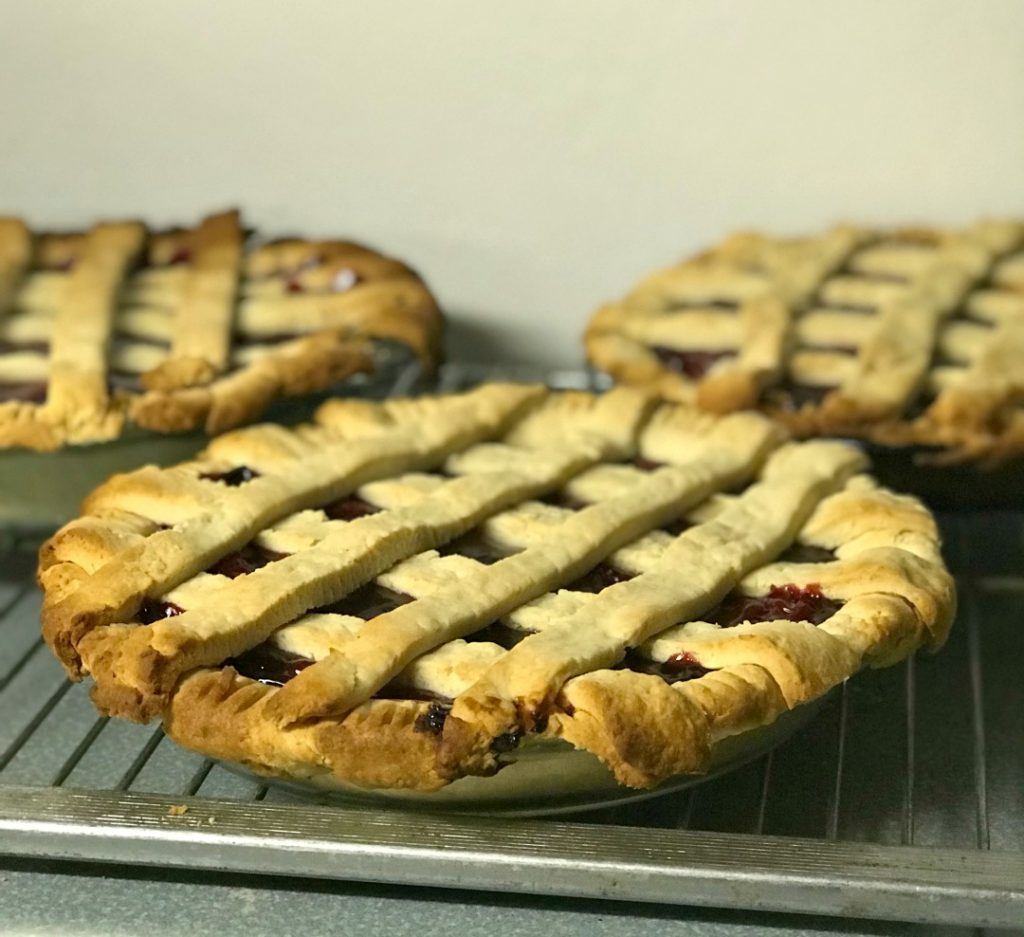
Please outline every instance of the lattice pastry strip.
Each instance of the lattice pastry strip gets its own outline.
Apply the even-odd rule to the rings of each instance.
[[[703,770],[714,743],[813,698],[862,667],[888,664],[919,647],[941,645],[952,615],[952,586],[939,557],[934,521],[915,501],[886,493],[861,474],[864,457],[840,443],[781,444],[776,427],[753,414],[714,418],[620,390],[601,398],[495,386],[459,398],[325,407],[316,428],[243,430],[217,441],[198,463],[128,478],[96,494],[88,514],[57,536],[43,551],[44,618],[49,639],[96,681],[94,697],[103,710],[137,718],[163,717],[171,737],[212,754],[244,761],[260,770],[300,777],[328,774],[361,785],[434,789],[466,774],[495,771],[519,745],[563,740],[597,754],[623,783],[647,787],[674,773]],[[332,433],[335,446],[361,453],[335,481],[310,489],[296,478]],[[229,519],[252,494],[249,522],[203,540],[211,492]],[[395,453],[411,426],[434,430],[429,456]],[[308,475],[341,465],[336,454]]]
[[[717,412],[753,405],[763,390],[781,377],[791,323],[791,310],[804,304],[823,281],[860,243],[864,234],[852,228],[838,228],[820,238],[788,243],[751,234],[735,236],[717,249],[688,264],[657,274],[638,286],[623,303],[606,306],[595,317],[588,331],[588,346],[598,363],[616,362],[615,375],[631,382],[657,385],[668,399],[696,401]]]
[[[151,233],[138,223],[100,224],[86,235],[31,235],[19,220],[0,219],[0,444],[45,449],[112,438],[130,423],[164,433],[203,427],[212,434],[256,418],[276,397],[316,392],[373,366],[373,349],[367,340],[404,343],[429,370],[436,363],[441,321],[435,302],[418,276],[403,264],[347,242],[292,241],[248,249],[237,211],[209,216],[194,229]]]
[[[669,399],[693,400],[714,411],[756,406],[767,409],[801,435],[824,434],[860,436],[887,443],[949,447],[949,458],[1004,457],[1024,442],[1024,414],[1019,405],[1023,389],[1016,367],[1019,324],[1024,320],[1024,280],[1019,275],[1024,224],[983,221],[962,232],[912,230],[851,234],[832,266],[820,266],[814,289],[792,290],[792,271],[799,271],[807,283],[807,256],[822,239],[755,239],[754,244],[775,244],[775,266],[762,264],[757,270],[760,293],[756,293],[750,266],[726,244],[645,282],[620,303],[599,311],[587,331],[590,360],[625,382],[650,387]],[[726,367],[759,347],[767,358],[776,358],[778,311],[760,310],[749,300],[736,311],[737,284],[744,284],[743,296],[785,295],[787,331],[775,368],[764,370],[757,397],[719,393]],[[673,311],[682,287],[673,295],[666,285],[702,282],[701,310]],[[750,315],[770,337],[757,338],[742,322]]]
[[[542,393],[538,388],[492,385],[459,397],[369,405],[356,401],[337,401],[322,411],[324,426],[290,432],[278,426],[265,426],[220,437],[206,450],[207,462],[161,471],[150,467],[113,479],[87,499],[85,510],[98,516],[129,511],[155,523],[148,536],[135,535],[130,549],[122,550],[117,542],[99,543],[94,530],[82,531],[80,521],[66,526],[41,550],[41,577],[45,587],[51,579],[59,584],[44,615],[44,635],[72,673],[79,667],[77,644],[94,627],[131,619],[147,597],[160,595],[205,568],[219,556],[243,546],[265,526],[299,510],[343,497],[364,482],[399,471],[435,465],[455,450],[501,432],[503,425]],[[102,552],[99,568],[85,581],[72,572],[98,546]]]

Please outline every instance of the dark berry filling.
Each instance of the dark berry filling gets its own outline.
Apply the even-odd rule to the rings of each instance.
[[[465,639],[468,643],[483,642],[497,644],[506,649],[510,649],[534,632],[516,629],[496,621],[469,635]]]
[[[466,534],[440,547],[438,552],[442,555],[461,555],[472,559],[485,565],[491,565],[519,551],[506,549],[495,544],[484,536],[479,530],[472,530]]]
[[[328,517],[335,520],[349,521],[381,512],[381,508],[355,495],[350,496],[332,503],[324,509]]]
[[[279,333],[247,334],[235,333],[234,338],[235,345],[240,347],[255,346],[269,346],[282,344],[303,337],[303,333],[297,332],[277,332]]]
[[[42,354],[46,354],[49,350],[49,342],[45,340],[17,342],[0,339],[0,354],[17,353],[22,352]]]
[[[662,347],[652,347],[652,351],[665,366],[669,370],[695,380],[704,377],[717,362],[735,357],[736,352],[732,350],[720,351],[694,350],[679,350]]]
[[[682,653],[674,655],[663,662],[653,661],[643,657],[633,651],[629,651],[622,665],[636,672],[657,675],[669,683],[674,683],[699,678],[711,671],[699,665],[689,653]]]
[[[729,628],[746,621],[754,622],[784,619],[819,624],[829,618],[839,609],[841,604],[825,597],[816,583],[801,588],[793,583],[780,586],[772,586],[767,596],[754,597],[733,593],[704,616],[704,620]],[[649,660],[634,652],[628,652],[625,665],[636,671],[655,674],[672,683],[699,678],[710,672],[690,652],[680,652],[661,662]],[[820,551],[831,557],[831,551]]]
[[[670,682],[679,682],[699,678],[710,672],[707,668],[702,667],[691,654],[683,652],[671,656],[661,664],[661,674]]]
[[[851,356],[856,356],[860,350],[856,346],[837,344],[805,344],[806,350],[816,352],[833,353]]]
[[[367,621],[380,615],[384,614],[412,601],[413,597],[387,588],[371,582],[357,589],[348,595],[333,603],[316,609],[316,612],[340,614],[357,617]]]
[[[794,543],[779,557],[779,561],[795,563],[823,563],[833,561],[836,557],[832,550],[812,545],[798,543]]]
[[[819,406],[830,392],[836,389],[834,385],[809,385],[794,383],[790,383],[768,394],[768,402],[790,412],[794,412],[808,406],[813,407]]]
[[[447,705],[451,705],[451,699],[425,690],[412,687],[391,681],[374,694],[374,699],[410,700],[424,702],[440,702]]]
[[[502,754],[510,752],[517,748],[522,738],[522,733],[518,731],[512,731],[498,736],[492,740],[490,748],[493,753]]]
[[[8,382],[0,383],[0,401],[18,401],[43,404],[47,398],[48,385],[46,381],[33,381],[29,382]]]
[[[666,311],[676,311],[690,309],[717,309],[725,311],[734,311],[738,309],[740,304],[736,300],[717,298],[718,299],[695,300],[680,300],[672,302],[666,307]]]
[[[575,581],[564,587],[571,591],[591,593],[598,593],[609,586],[633,579],[633,575],[615,568],[603,562],[598,564],[588,572]]]
[[[450,706],[439,702],[433,702],[426,711],[417,718],[413,727],[418,731],[438,736],[443,732],[445,722],[450,712]]]
[[[687,518],[679,518],[662,525],[660,529],[668,533],[673,536],[678,536],[693,525]]]
[[[637,468],[643,471],[654,471],[663,467],[666,463],[656,461],[640,456],[634,459],[632,464]]]
[[[187,264],[191,262],[192,258],[192,253],[190,249],[186,247],[179,247],[171,256],[167,262],[167,266],[173,266]]]
[[[271,563],[284,558],[287,554],[272,551],[253,542],[250,542],[237,551],[224,557],[208,568],[207,573],[223,575],[233,579],[250,573]]]
[[[588,502],[583,501],[577,498],[571,496],[564,492],[560,491],[539,499],[541,503],[556,507],[574,511],[580,510],[588,506]]]
[[[841,607],[840,603],[826,597],[818,584],[813,583],[803,587],[792,584],[771,587],[767,596],[747,596],[735,592],[730,595],[706,616],[706,620],[717,624],[724,628],[735,626],[745,621],[756,622],[783,619],[794,621],[807,621],[817,625],[829,618]]]
[[[286,651],[269,642],[265,642],[227,661],[226,665],[234,668],[240,675],[271,686],[281,686],[314,662],[300,655]]]
[[[218,473],[217,472],[201,474],[199,477],[204,479],[223,483],[231,487],[239,486],[254,479],[259,477],[260,473],[255,470],[243,465],[227,471]]]
[[[145,598],[136,617],[139,622],[146,625],[165,619],[175,617],[183,613],[184,609],[173,603],[157,599]]]
[[[113,336],[114,342],[129,343],[139,345],[143,345],[170,350],[171,344],[168,340],[154,336],[132,334],[132,333],[121,331],[116,331]]]

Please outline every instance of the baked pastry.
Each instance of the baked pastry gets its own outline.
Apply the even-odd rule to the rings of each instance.
[[[409,346],[429,369],[435,362],[441,325],[437,306],[421,280],[406,265],[349,242],[288,239],[248,249],[237,211],[210,216],[193,229],[151,234],[140,222],[99,223],[84,234],[33,235],[21,220],[0,218],[0,445],[46,450],[116,438],[128,423],[163,433],[202,427],[213,434],[257,417],[274,397],[315,392],[373,366],[371,339],[395,340]]]
[[[290,430],[267,424],[222,435],[194,462],[117,476],[91,495],[80,517],[55,534],[40,552],[44,637],[73,677],[92,676],[94,703],[106,714],[142,721],[163,717],[168,735],[188,747],[272,774],[305,779],[328,775],[366,787],[434,790],[461,776],[493,773],[517,746],[539,739],[561,739],[598,756],[624,785],[648,787],[671,775],[703,771],[716,741],[756,726],[823,694],[862,668],[889,665],[919,648],[941,646],[953,617],[954,588],[941,560],[935,522],[917,501],[876,487],[857,448],[838,442],[787,443],[779,427],[756,413],[715,417],[623,387],[602,396],[495,383],[458,395],[381,402],[329,401],[312,424]]]
[[[816,237],[784,238],[739,233],[706,253],[647,278],[622,301],[600,309],[585,334],[588,359],[618,381],[653,389],[670,400],[692,401],[716,413],[758,407],[778,417],[800,436],[827,435],[868,439],[885,445],[930,447],[939,461],[1000,460],[1024,451],[1024,223],[981,222],[964,231],[918,230],[875,231],[841,226]]]

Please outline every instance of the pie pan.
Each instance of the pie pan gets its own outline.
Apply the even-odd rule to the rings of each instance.
[[[439,790],[430,792],[395,789],[372,789],[345,783],[328,773],[299,780],[259,775],[240,763],[219,761],[226,769],[288,793],[339,805],[392,806],[474,815],[539,816],[581,812],[676,793],[736,769],[764,755],[790,738],[819,714],[834,692],[781,715],[775,722],[721,739],[714,747],[706,774],[676,776],[649,790],[631,789],[618,784],[610,771],[592,754],[558,740],[530,740],[503,758],[504,766],[492,777],[464,777]]]
[[[900,447],[861,443],[871,460],[874,474],[883,485],[916,494],[932,508],[943,510],[974,510],[1003,508],[1019,505],[1024,497],[1024,460],[1017,458],[992,466],[971,462],[949,464],[935,461],[935,452],[926,448],[913,446]]]
[[[136,469],[147,464],[167,465],[189,459],[208,442],[209,437],[201,431],[173,434],[156,433],[133,427],[116,440],[89,445],[72,446],[53,452],[37,452],[26,449],[0,449],[0,525],[22,534],[47,533],[76,516],[83,498],[111,475]],[[332,395],[382,397],[407,370],[412,384],[419,373],[413,351],[399,342],[373,340],[374,368],[370,374],[356,374],[324,392],[275,401],[264,414],[264,421],[292,424],[308,420],[316,408]]]

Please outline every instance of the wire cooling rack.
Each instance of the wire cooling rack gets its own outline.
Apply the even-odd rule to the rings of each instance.
[[[32,583],[34,556],[27,544],[10,537],[0,552],[0,852],[14,855],[491,890],[999,927],[1024,924],[1024,611],[1024,518],[1011,511],[943,516],[949,563],[958,575],[962,610],[945,651],[858,676],[834,695],[809,727],[759,761],[688,791],[557,821],[493,819],[321,805],[235,774],[166,740],[161,730],[97,717],[84,685],[72,685],[38,637],[39,596]],[[537,373],[459,366],[441,372],[441,389],[456,390],[487,378],[531,378]],[[588,387],[594,383],[583,371],[545,375],[555,387]],[[415,383],[407,374],[386,389],[396,395]]]

